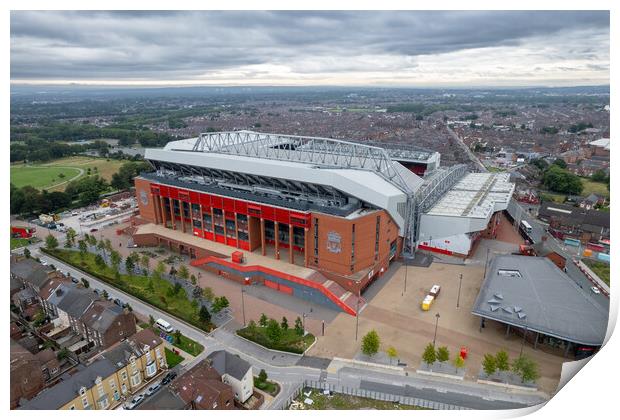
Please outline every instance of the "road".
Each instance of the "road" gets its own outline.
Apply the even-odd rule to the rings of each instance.
[[[495,409],[523,407],[544,402],[545,398],[537,393],[522,393],[470,382],[455,381],[424,377],[413,373],[408,376],[358,367],[342,367],[335,373],[328,373],[320,367],[314,367],[312,363],[304,363],[301,356],[268,350],[237,336],[233,331],[238,327],[232,322],[217,329],[208,334],[105,283],[73,267],[40,252],[40,245],[30,247],[33,256],[43,258],[64,272],[71,272],[74,276],[87,278],[93,288],[106,289],[112,298],[118,298],[131,305],[134,312],[168,320],[175,329],[179,329],[181,333],[205,346],[205,351],[189,363],[181,368],[182,371],[189,369],[215,350],[226,350],[240,356],[251,364],[256,376],[262,368],[267,372],[268,377],[281,385],[281,393],[262,408],[273,409],[280,409],[285,407],[291,395],[301,387],[305,381],[323,381],[336,386],[355,387],[371,391],[379,390],[404,396],[411,396],[440,403],[480,409]]]
[[[511,199],[509,203],[507,211],[512,216],[515,221],[515,225],[519,226],[521,220],[526,220],[532,227],[532,231],[529,235],[533,243],[539,243],[544,235],[547,237],[546,243],[549,248],[566,258],[566,272],[575,283],[584,290],[588,290],[591,297],[604,308],[609,311],[610,298],[602,294],[594,294],[590,289],[593,284],[582,272],[573,261],[573,256],[565,248],[564,244],[548,233],[545,226],[539,220],[532,216],[515,200]]]
[[[482,163],[479,159],[470,149],[463,141],[451,128],[446,125],[446,128],[448,132],[453,138],[458,146],[464,151],[474,165],[482,172],[488,172],[488,169]]]

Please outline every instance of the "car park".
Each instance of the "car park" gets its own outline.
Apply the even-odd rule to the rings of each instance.
[[[154,384],[150,385],[146,391],[146,396],[150,396],[157,392],[161,387],[161,383],[159,382],[158,382]]]
[[[130,410],[131,410],[137,407],[144,399],[145,398],[144,394],[139,394],[133,397],[133,399],[126,403],[125,402],[124,408]]]

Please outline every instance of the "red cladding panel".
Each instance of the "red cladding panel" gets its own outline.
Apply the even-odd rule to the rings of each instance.
[[[211,206],[217,208],[222,209],[223,207],[223,202],[222,197],[218,196],[211,196]]]
[[[235,208],[235,204],[233,199],[225,198],[223,198],[223,209],[229,212],[233,212],[234,213]]]
[[[211,205],[211,200],[210,195],[206,194],[200,194],[200,204],[204,207],[210,207]]]
[[[178,189],[174,187],[170,187],[168,188],[169,192],[169,197],[174,199],[178,199],[179,198]]]
[[[279,291],[280,291],[287,294],[292,295],[293,293],[293,291],[292,287],[286,286],[282,284],[280,284],[279,287]]]
[[[236,239],[232,238],[226,238],[226,245],[236,247],[237,242]]]
[[[200,202],[199,197],[199,193],[197,192],[191,191],[189,192],[190,196],[190,201],[197,204]]]
[[[217,235],[216,233],[215,238],[216,242],[225,244],[225,240],[226,238],[222,235]]]
[[[248,209],[248,205],[246,202],[238,200],[235,200],[235,210],[237,213],[246,214],[247,216]]]
[[[214,236],[215,235],[211,232],[204,231],[204,238],[209,240],[213,240]]]
[[[288,224],[289,222],[289,211],[277,208],[275,210],[275,218],[278,222]]]
[[[269,220],[275,220],[275,213],[274,208],[266,206],[261,206],[261,209],[262,217]]]

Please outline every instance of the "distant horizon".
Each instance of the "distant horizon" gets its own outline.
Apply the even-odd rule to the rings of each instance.
[[[610,84],[586,84],[564,85],[537,85],[539,84],[511,86],[489,85],[469,86],[421,85],[313,85],[260,85],[256,84],[252,85],[223,85],[201,84],[186,85],[172,84],[156,84],[152,85],[146,84],[135,85],[118,83],[103,84],[99,83],[81,83],[77,82],[65,83],[32,83],[16,82],[10,81],[11,87],[21,87],[62,88],[111,88],[134,89],[152,89],[175,88],[211,88],[215,89],[238,88],[244,88],[248,89],[255,88],[301,88],[310,89],[314,88],[321,89],[424,89],[447,90],[477,90],[481,89],[498,90],[505,89],[510,90],[539,89],[559,89],[582,88],[600,88],[605,87],[610,88]]]

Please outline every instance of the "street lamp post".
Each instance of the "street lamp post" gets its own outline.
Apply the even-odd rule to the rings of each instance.
[[[245,310],[244,299],[245,289],[244,291],[244,287],[242,284],[241,291],[242,309],[243,318],[243,322],[244,328],[246,325]]]
[[[356,322],[355,339],[357,342],[358,338],[359,320],[359,311],[360,291],[358,291],[358,297],[356,307]]]
[[[405,259],[405,270],[404,285],[403,296],[406,292],[407,281],[408,271],[408,266],[406,256]]]
[[[462,276],[463,278],[462,272],[459,276],[459,286],[457,298],[457,302],[456,307],[459,308],[460,300],[461,287],[462,281]]]
[[[437,331],[438,323],[439,317],[440,319],[440,314],[438,313],[437,312],[435,316],[436,318],[436,322],[434,334],[433,343],[433,347],[435,347]]]

